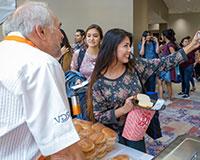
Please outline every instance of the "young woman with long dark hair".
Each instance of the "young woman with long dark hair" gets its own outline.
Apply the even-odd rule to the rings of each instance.
[[[143,84],[153,73],[158,73],[163,70],[168,70],[174,67],[179,63],[187,58],[186,53],[199,46],[197,35],[189,46],[164,58],[158,59],[147,60],[142,58],[138,58],[130,59],[131,50],[132,38],[131,34],[124,30],[120,29],[111,29],[104,36],[96,62],[96,64],[92,74],[88,89],[87,98],[88,110],[89,118],[94,121],[98,121],[113,129],[118,133],[119,137],[119,142],[126,145],[139,150],[145,152],[144,134],[141,139],[133,140],[129,140],[123,137],[122,138],[122,133],[127,114],[131,111],[135,112],[139,112],[140,115],[144,109],[136,107],[132,102],[135,95],[142,92],[141,84],[139,78],[140,78]]]

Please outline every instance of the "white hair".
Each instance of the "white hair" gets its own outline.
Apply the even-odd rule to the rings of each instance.
[[[6,21],[4,22],[2,28],[4,36],[5,36],[11,32],[19,31],[24,37],[28,37],[26,36],[33,31],[34,27],[34,26],[38,25],[42,27],[47,27],[45,26],[53,27],[54,24],[53,17],[54,16],[52,11],[48,8],[47,4],[43,2],[35,2],[31,1],[27,2],[18,8],[16,10],[12,15],[8,17]]]

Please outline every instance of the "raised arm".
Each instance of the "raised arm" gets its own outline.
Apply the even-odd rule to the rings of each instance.
[[[159,44],[158,39],[157,37],[154,37],[154,41],[156,42],[156,53],[159,54],[160,52],[160,48]]]
[[[183,50],[184,50],[186,54],[190,53],[191,51],[199,47],[200,45],[200,31],[196,32],[196,33],[192,40],[190,44],[183,48]]]
[[[70,64],[71,70],[77,70],[78,69],[78,65],[77,60],[79,52],[74,52],[72,57],[71,66]]]
[[[146,43],[145,37],[142,37],[142,41],[139,43],[139,47],[137,48],[139,48],[139,52],[142,57],[144,56],[145,48],[145,41]]]
[[[191,43],[182,49],[169,55],[170,56],[159,58],[161,59],[156,59],[148,60],[140,58],[136,59],[136,67],[144,83],[153,73],[158,73],[164,70],[166,71],[169,70],[174,67],[178,64],[183,61],[187,61],[188,59],[186,55],[192,51],[200,46],[200,37],[198,37],[198,33],[200,33],[200,31],[198,31],[195,35]]]

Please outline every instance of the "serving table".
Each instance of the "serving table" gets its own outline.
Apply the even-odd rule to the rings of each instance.
[[[116,143],[113,150],[106,155],[106,156],[101,159],[104,160],[109,160],[113,157],[119,154],[125,154],[129,156],[129,157],[133,159],[130,160],[149,160],[153,159],[153,156],[143,152],[137,150],[126,146],[119,143]]]

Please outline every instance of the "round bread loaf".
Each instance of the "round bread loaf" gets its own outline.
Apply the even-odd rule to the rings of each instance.
[[[83,138],[85,139],[81,139],[78,143],[78,144],[83,152],[88,152],[93,150],[95,146],[93,142],[89,139]]]
[[[102,152],[100,152],[97,154],[97,158],[99,158],[99,159],[103,157],[107,154],[107,151],[106,150]]]
[[[82,130],[83,130],[82,126],[79,124],[74,124],[75,128],[78,133]]]
[[[96,152],[95,148],[90,151],[88,152],[83,152],[85,156],[86,160],[94,160],[96,156],[97,153]]]
[[[74,124],[78,124],[82,126],[82,128],[86,129],[91,128],[91,127],[93,123],[91,121],[87,121],[74,118],[73,121]]]
[[[95,147],[98,153],[101,153],[107,151],[107,147],[106,144],[102,144],[100,145],[96,145]]]
[[[82,137],[88,137],[94,133],[94,129],[93,131],[90,127],[89,129],[84,129],[79,132],[79,135]]]
[[[75,118],[71,120],[74,122],[72,123],[76,124],[80,124],[80,120]]]
[[[148,95],[142,94],[137,94],[137,100],[139,101],[138,104],[140,106],[146,108],[151,108],[153,106],[153,102],[152,104],[150,97]]]
[[[92,134],[89,136],[89,140],[90,138],[96,146],[97,145],[100,144],[105,143],[106,140],[104,134],[100,132],[96,132]]]
[[[106,127],[102,129],[102,133],[104,134],[107,139],[111,140],[115,140],[117,137],[117,133],[113,130],[107,127]]]
[[[80,125],[85,129],[87,129],[91,128],[93,123],[89,121],[87,121],[81,120],[80,123],[81,121]]]
[[[118,155],[112,158],[111,160],[130,160],[128,155],[122,154],[120,155]]]
[[[92,125],[92,129],[96,131],[97,132],[101,132],[103,128],[104,128],[106,127],[102,124],[100,123],[96,123]]]

